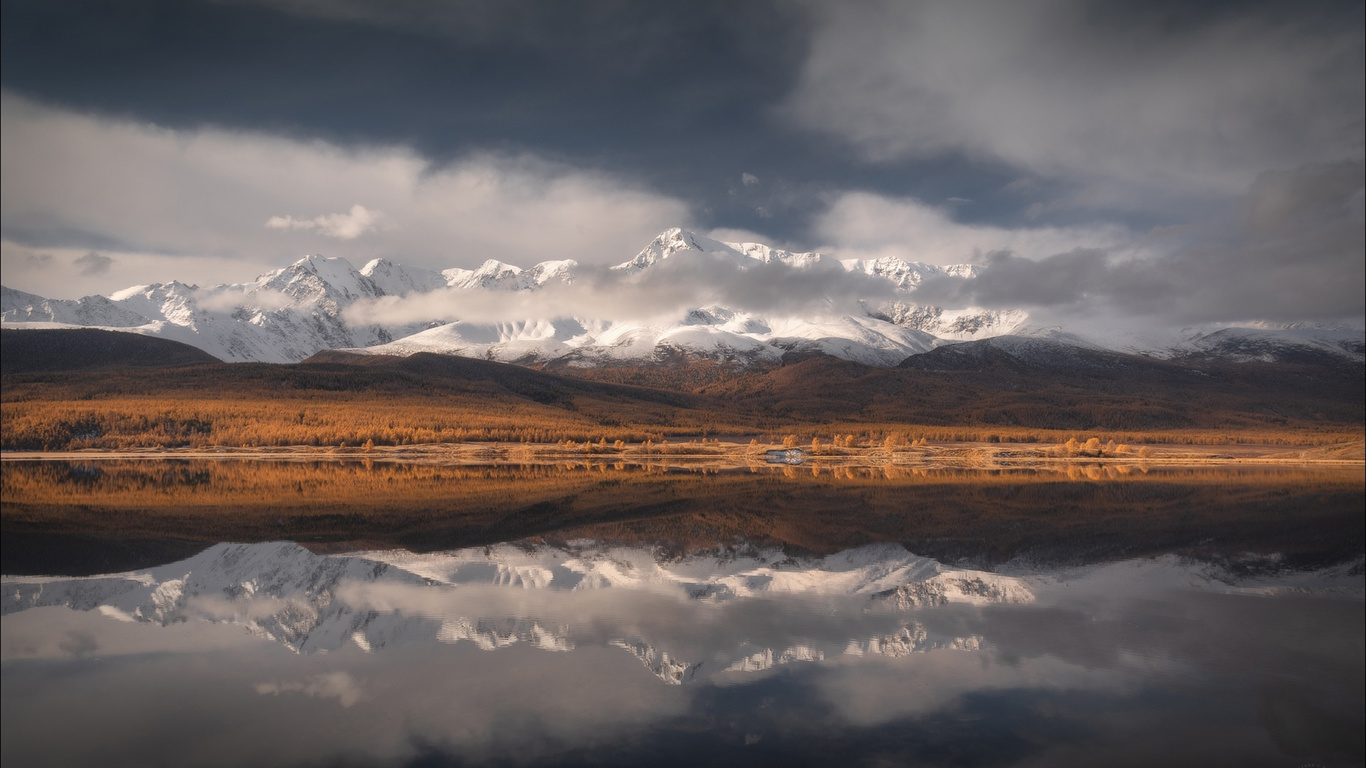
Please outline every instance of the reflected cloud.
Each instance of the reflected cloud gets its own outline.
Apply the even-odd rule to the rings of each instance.
[[[3,667],[6,756],[79,763],[110,754],[115,765],[144,761],[282,765],[328,762],[500,762],[518,765],[576,756],[592,763],[629,766],[663,754],[679,762],[821,762],[840,754],[902,761],[948,747],[998,765],[1087,761],[1153,734],[1176,755],[1205,748],[1182,723],[1196,716],[1221,746],[1238,745],[1237,754],[1352,754],[1351,725],[1363,719],[1358,684],[1363,678],[1361,640],[1363,581],[1360,561],[1328,569],[1262,573],[1169,556],[1074,568],[1015,568],[1009,575],[951,567],[893,545],[874,545],[820,557],[745,544],[679,557],[662,550],[579,541],[561,545],[521,543],[424,554],[393,550],[322,556],[291,543],[219,544],[187,560],[127,573],[87,578],[4,577]],[[1335,718],[1323,728],[1300,728],[1306,700]],[[1293,687],[1267,688],[1289,662],[1300,672]],[[1270,726],[1242,704],[1262,701]],[[56,738],[58,726],[83,734],[78,740]],[[137,723],[158,722],[155,737]]]
[[[568,546],[504,546],[419,555],[398,550],[323,557],[292,543],[217,545],[187,560],[135,573],[72,579],[5,577],[4,614],[54,607],[90,611],[121,621],[170,626],[193,621],[231,626],[303,654],[324,653],[353,645],[368,653],[426,643],[471,645],[488,652],[517,644],[562,653],[586,646],[626,649],[662,681],[675,684],[725,672],[759,670],[797,661],[816,661],[839,654],[896,656],[938,648],[979,649],[979,637],[939,637],[906,614],[918,607],[1032,602],[1031,588],[1020,578],[949,568],[893,545],[875,545],[822,558],[795,558],[777,549],[752,548],[669,561],[653,551],[582,542]]]

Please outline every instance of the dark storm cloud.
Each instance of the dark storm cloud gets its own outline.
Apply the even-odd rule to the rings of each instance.
[[[970,304],[993,307],[1106,310],[1187,322],[1260,319],[1284,321],[1358,319],[1366,313],[1366,214],[1363,210],[1366,165],[1357,160],[1262,174],[1241,201],[1239,226],[1230,236],[1182,249],[1165,258],[1117,259],[1104,250],[1080,249],[1034,261],[1000,251],[985,257],[986,271],[976,280],[937,279],[921,285],[918,297],[954,306]]]
[[[299,0],[221,2],[8,0],[0,8],[0,80],[8,101],[87,118],[121,136],[136,130],[180,148],[213,133],[293,155],[322,146],[338,158],[412,155],[411,188],[471,166],[470,158],[527,158],[598,178],[658,202],[650,225],[747,230],[800,249],[820,248],[840,257],[893,255],[946,264],[1002,248],[1030,257],[1078,246],[1108,248],[1116,231],[1134,240],[1157,226],[1195,234],[1149,264],[1123,243],[1105,256],[1078,251],[1033,265],[996,255],[994,275],[972,289],[981,301],[1027,300],[1036,306],[1083,307],[1099,296],[1122,310],[1224,319],[1347,311],[1362,302],[1344,294],[1362,268],[1343,254],[1359,240],[1359,227],[1329,211],[1277,219],[1273,187],[1313,208],[1313,192],[1291,178],[1342,163],[1359,163],[1363,153],[1363,12],[1360,2],[1129,3],[1118,0],[1037,0],[981,5],[937,0],[820,2],[681,2],[478,0],[451,3]],[[495,227],[492,239],[451,241],[436,219],[481,222],[482,214],[439,215],[440,209],[295,183],[280,193],[235,167],[194,175],[187,195],[176,151],[159,151],[157,186],[171,203],[139,206],[110,188],[147,186],[135,167],[126,178],[86,172],[114,156],[89,142],[91,160],[62,160],[63,146],[33,162],[29,139],[10,138],[23,117],[7,118],[4,239],[31,248],[266,258],[258,245],[264,220],[316,221],[358,205],[387,214],[393,227],[356,238],[347,257],[415,255],[420,266],[444,266],[442,253],[485,254],[525,263],[567,254],[499,241],[536,226]],[[1258,178],[1265,208],[1230,237],[1206,232]],[[916,209],[937,209],[945,231],[962,224],[962,237],[920,232]],[[614,244],[612,254],[573,257],[608,264],[631,255]],[[278,197],[271,210],[246,212],[248,200]],[[580,230],[619,226],[608,216],[594,216]],[[1050,250],[1019,244],[1061,233]],[[33,178],[42,179],[43,199],[29,199]]]
[[[185,128],[215,125],[353,143],[404,144],[441,163],[471,150],[524,151],[632,177],[693,204],[704,226],[759,227],[779,237],[801,230],[807,217],[822,208],[831,189],[853,186],[924,197],[984,195],[1013,178],[1011,170],[949,157],[883,166],[852,163],[850,151],[799,127],[774,111],[793,87],[808,48],[810,17],[799,4],[770,2],[574,2],[347,3],[31,2],[3,4],[3,86],[38,101]],[[789,193],[759,204],[726,194],[741,172],[787,186]]]
[[[723,207],[725,183],[747,167],[771,168],[793,149],[793,138],[773,146],[763,110],[785,94],[804,50],[800,25],[768,4],[591,2],[587,3],[473,2],[441,4],[286,4],[7,2],[4,6],[3,80],[5,87],[39,100],[181,128],[210,124],[352,143],[404,144],[439,162],[473,150],[532,151],[611,171],[625,171],[668,192]]]
[[[997,160],[1045,178],[1069,180],[1074,188],[1050,207],[1118,212],[1152,211],[1176,218],[1240,191],[1261,171],[1361,157],[1363,149],[1363,23],[1361,3],[1135,3],[1116,0],[1021,0],[1009,3],[966,3],[949,0],[851,0],[839,3],[811,3],[819,18],[800,81],[786,105],[793,119],[844,142],[875,162],[956,153]]]

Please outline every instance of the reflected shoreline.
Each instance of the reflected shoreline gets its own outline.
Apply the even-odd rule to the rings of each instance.
[[[1366,480],[1356,467],[1279,464],[1240,464],[1219,467],[1078,462],[1028,467],[757,465],[729,468],[594,461],[518,464],[452,464],[375,461],[362,458],[282,461],[170,459],[6,461],[3,468],[3,569],[5,573],[96,572],[124,563],[137,564],[161,551],[188,555],[196,544],[293,540],[319,553],[395,547],[428,552],[531,538],[552,541],[589,538],[626,543],[647,541],[680,555],[738,539],[820,555],[877,542],[893,542],[940,560],[988,568],[1022,556],[1053,564],[1098,562],[1171,552],[1218,561],[1246,552],[1280,554],[1306,567],[1346,561],[1366,549],[1366,525],[1361,518]]]
[[[1317,445],[1253,443],[1166,443],[1116,446],[1113,442],[1094,448],[1047,443],[946,442],[888,447],[836,446],[826,442],[817,447],[705,440],[677,442],[618,444],[462,443],[371,447],[349,446],[223,446],[212,448],[170,448],[90,449],[67,451],[0,451],[0,462],[166,460],[363,461],[450,465],[627,464],[645,466],[733,469],[751,468],[773,463],[773,453],[793,454],[800,463],[814,463],[826,467],[879,468],[889,466],[956,468],[1064,467],[1073,464],[1175,466],[1229,466],[1245,464],[1349,466],[1366,466],[1366,441]]]

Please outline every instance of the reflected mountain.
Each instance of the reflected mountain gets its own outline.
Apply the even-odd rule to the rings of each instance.
[[[304,654],[334,651],[349,643],[371,653],[418,643],[469,643],[485,651],[520,643],[547,651],[569,651],[584,643],[627,649],[660,679],[676,685],[718,672],[757,671],[788,662],[821,660],[834,655],[903,654],[937,648],[976,649],[979,637],[932,637],[910,612],[921,606],[1032,602],[1031,590],[1021,578],[949,568],[893,545],[875,545],[822,558],[793,558],[780,551],[749,547],[677,560],[662,559],[656,552],[583,542],[565,547],[508,545],[421,555],[398,550],[343,556],[318,555],[292,543],[218,544],[186,560],[136,572],[74,579],[4,577],[3,615],[52,606],[94,612],[114,620],[166,626],[193,621],[227,624]],[[730,630],[796,607],[803,620],[778,632],[736,637]]]
[[[0,632],[5,760],[11,764],[390,765],[552,765],[1109,764],[1117,756],[1180,763],[1360,765],[1363,755],[1363,560],[1303,571],[1274,556],[1247,554],[1236,564],[1168,555],[1065,568],[1015,560],[994,572],[951,566],[886,542],[820,555],[737,541],[693,553],[580,539],[555,544],[533,541],[424,553],[393,549],[324,555],[290,542],[216,545],[172,563],[93,577],[4,576]]]
[[[1167,557],[1063,574],[1026,572],[1015,575],[952,568],[892,544],[872,545],[823,557],[794,557],[780,550],[743,545],[677,559],[649,550],[582,541],[560,546],[521,544],[422,554],[393,550],[341,556],[319,555],[293,543],[217,544],[186,560],[144,570],[88,578],[4,577],[3,615],[54,607],[93,612],[116,621],[169,626],[190,621],[218,624],[276,642],[300,654],[327,653],[352,645],[374,654],[417,644],[470,644],[487,652],[517,644],[563,653],[586,645],[626,649],[662,681],[676,685],[721,674],[761,671],[781,664],[873,655],[899,656],[936,649],[978,650],[990,637],[936,633],[918,620],[920,610],[952,606],[1026,605],[1061,582],[1113,579],[1117,573],[1152,584],[1218,591],[1266,591],[1270,587],[1221,567]],[[1328,593],[1360,595],[1361,560],[1338,568],[1278,578],[1278,584]]]

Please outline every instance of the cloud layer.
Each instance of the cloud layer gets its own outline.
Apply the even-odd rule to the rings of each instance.
[[[572,283],[551,282],[534,291],[485,291],[461,289],[438,290],[430,293],[356,302],[344,315],[352,325],[377,324],[394,325],[460,320],[478,323],[497,323],[541,319],[622,320],[675,322],[688,311],[699,307],[720,306],[731,310],[766,315],[816,317],[864,313],[859,300],[891,299],[895,288],[882,278],[845,270],[833,261],[799,269],[779,262],[765,263],[740,257],[687,251],[635,273],[590,266],[579,268]]]
[[[240,282],[311,252],[344,256],[358,266],[377,256],[424,268],[471,267],[491,258],[521,265],[566,257],[597,266],[624,261],[661,229],[682,225],[845,258],[895,257],[932,263],[991,262],[993,276],[969,285],[925,286],[954,302],[1226,321],[1361,315],[1360,180],[1366,112],[1366,20],[1360,3],[1319,0],[1225,4],[1136,4],[1113,0],[1029,0],[1003,5],[930,0],[770,3],[543,3],[515,0],[442,4],[276,0],[106,6],[94,0],[14,0],[3,5],[3,177],[0,250],[7,285],[52,297],[71,297],[151,281]],[[775,272],[775,288],[713,276],[746,288],[752,306],[788,306],[803,291]],[[701,304],[719,293],[687,275],[647,290],[665,305],[689,289]],[[650,307],[607,282],[599,286],[615,307]]]
[[[325,214],[309,219],[297,219],[292,216],[273,216],[264,223],[267,228],[284,231],[299,230],[317,233],[327,237],[345,240],[353,240],[368,232],[374,231],[378,225],[386,219],[382,212],[367,210],[364,206],[356,204],[346,213]]]
[[[1078,0],[1031,0],[1001,4],[925,1],[859,0],[811,6],[817,18],[811,50],[785,111],[811,128],[841,138],[874,162],[957,153],[1009,164],[1033,175],[1074,180],[1084,188],[1072,202],[1081,206],[1172,210],[1193,200],[1239,193],[1261,172],[1363,156],[1363,62],[1360,6],[1330,4],[1187,7]]]
[[[895,198],[864,192],[846,192],[835,197],[830,207],[814,219],[814,231],[822,244],[820,249],[838,254],[842,258],[876,258],[887,256],[940,265],[973,262],[992,251],[1008,251],[1027,258],[1039,258],[1079,248],[1127,249],[1137,247],[1135,236],[1124,227],[1111,224],[1071,226],[1027,226],[1010,228],[983,224],[969,224],[955,221],[951,211],[910,198]]]
[[[178,274],[119,274],[131,283],[173,279],[194,280],[197,257],[211,256],[244,262],[242,271],[271,269],[311,251],[347,257],[359,265],[378,255],[428,269],[477,265],[490,258],[525,264],[549,258],[573,258],[589,264],[622,261],[661,230],[690,220],[689,208],[676,199],[642,190],[613,177],[524,155],[475,154],[447,166],[435,166],[406,149],[391,146],[349,151],[326,143],[208,129],[178,132],[124,120],[105,120],[47,108],[8,94],[3,97],[3,212],[0,228],[6,241],[5,280],[21,284],[33,252],[99,248],[103,253],[158,254],[186,258]]]
[[[1261,175],[1242,199],[1236,229],[1228,235],[1181,247],[1166,255],[1134,258],[1105,249],[1080,248],[1034,261],[1006,251],[988,254],[984,261],[989,268],[974,281],[929,281],[920,288],[920,299],[956,306],[1025,307],[1049,310],[1054,316],[1075,318],[1079,314],[1138,317],[1184,322],[1345,320],[1359,322],[1366,312],[1366,210],[1363,205],[1366,165],[1356,160]]]

